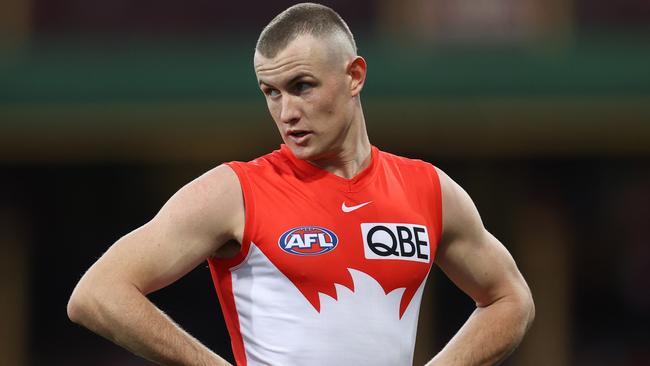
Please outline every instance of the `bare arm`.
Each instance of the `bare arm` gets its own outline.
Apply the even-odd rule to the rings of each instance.
[[[183,276],[215,252],[230,239],[241,241],[244,219],[243,201],[238,180],[233,171],[227,166],[220,166],[198,178],[181,189],[165,204],[157,215],[149,222],[118,240],[84,275],[75,288],[68,303],[68,314],[71,320],[80,324],[143,357],[162,365],[227,365],[228,363],[184,331],[147,299],[146,295],[170,284]]]
[[[467,193],[444,173],[439,170],[443,199],[443,231],[442,238],[436,257],[436,263],[456,285],[475,301],[477,308],[457,333],[443,349],[427,366],[444,365],[494,365],[506,358],[522,340],[534,317],[534,305],[530,291],[511,256],[503,245],[485,229],[476,208]]]

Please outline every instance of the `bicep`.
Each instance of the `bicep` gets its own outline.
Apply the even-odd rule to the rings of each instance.
[[[469,195],[446,175],[440,173],[443,198],[443,230],[442,239],[436,255],[436,263],[455,284],[466,293],[480,306],[486,306],[503,297],[513,295],[518,295],[527,291],[527,287],[512,257],[505,247],[491,234],[484,227],[479,214]]]
[[[91,267],[86,276],[100,278],[105,282],[127,283],[137,287],[141,292],[146,294],[166,286],[180,278],[214,253],[222,245],[230,239],[240,239],[243,219],[243,201],[237,178],[230,168],[221,166],[198,178],[181,189],[167,202],[153,219],[146,224],[121,238]]]

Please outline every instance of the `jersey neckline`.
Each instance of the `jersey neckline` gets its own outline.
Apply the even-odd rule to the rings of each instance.
[[[307,181],[312,180],[323,180],[340,190],[348,192],[355,192],[360,190],[372,181],[377,171],[380,164],[380,156],[378,148],[371,144],[371,160],[369,165],[352,178],[347,178],[341,177],[326,170],[316,166],[304,160],[297,158],[286,144],[281,144],[279,152],[283,156],[290,161],[296,172],[299,179]]]

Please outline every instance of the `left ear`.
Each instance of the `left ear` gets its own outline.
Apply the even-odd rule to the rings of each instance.
[[[348,74],[351,78],[350,89],[351,96],[355,97],[359,95],[364,86],[367,70],[367,65],[365,60],[361,56],[356,56],[349,64],[347,70]]]

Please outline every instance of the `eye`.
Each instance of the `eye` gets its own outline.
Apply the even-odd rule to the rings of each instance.
[[[278,97],[280,94],[279,90],[271,88],[269,88],[263,90],[264,94],[272,98]]]
[[[302,93],[307,91],[311,89],[312,88],[312,84],[307,82],[299,82],[297,83],[296,83],[294,88],[297,94],[298,93]]]

